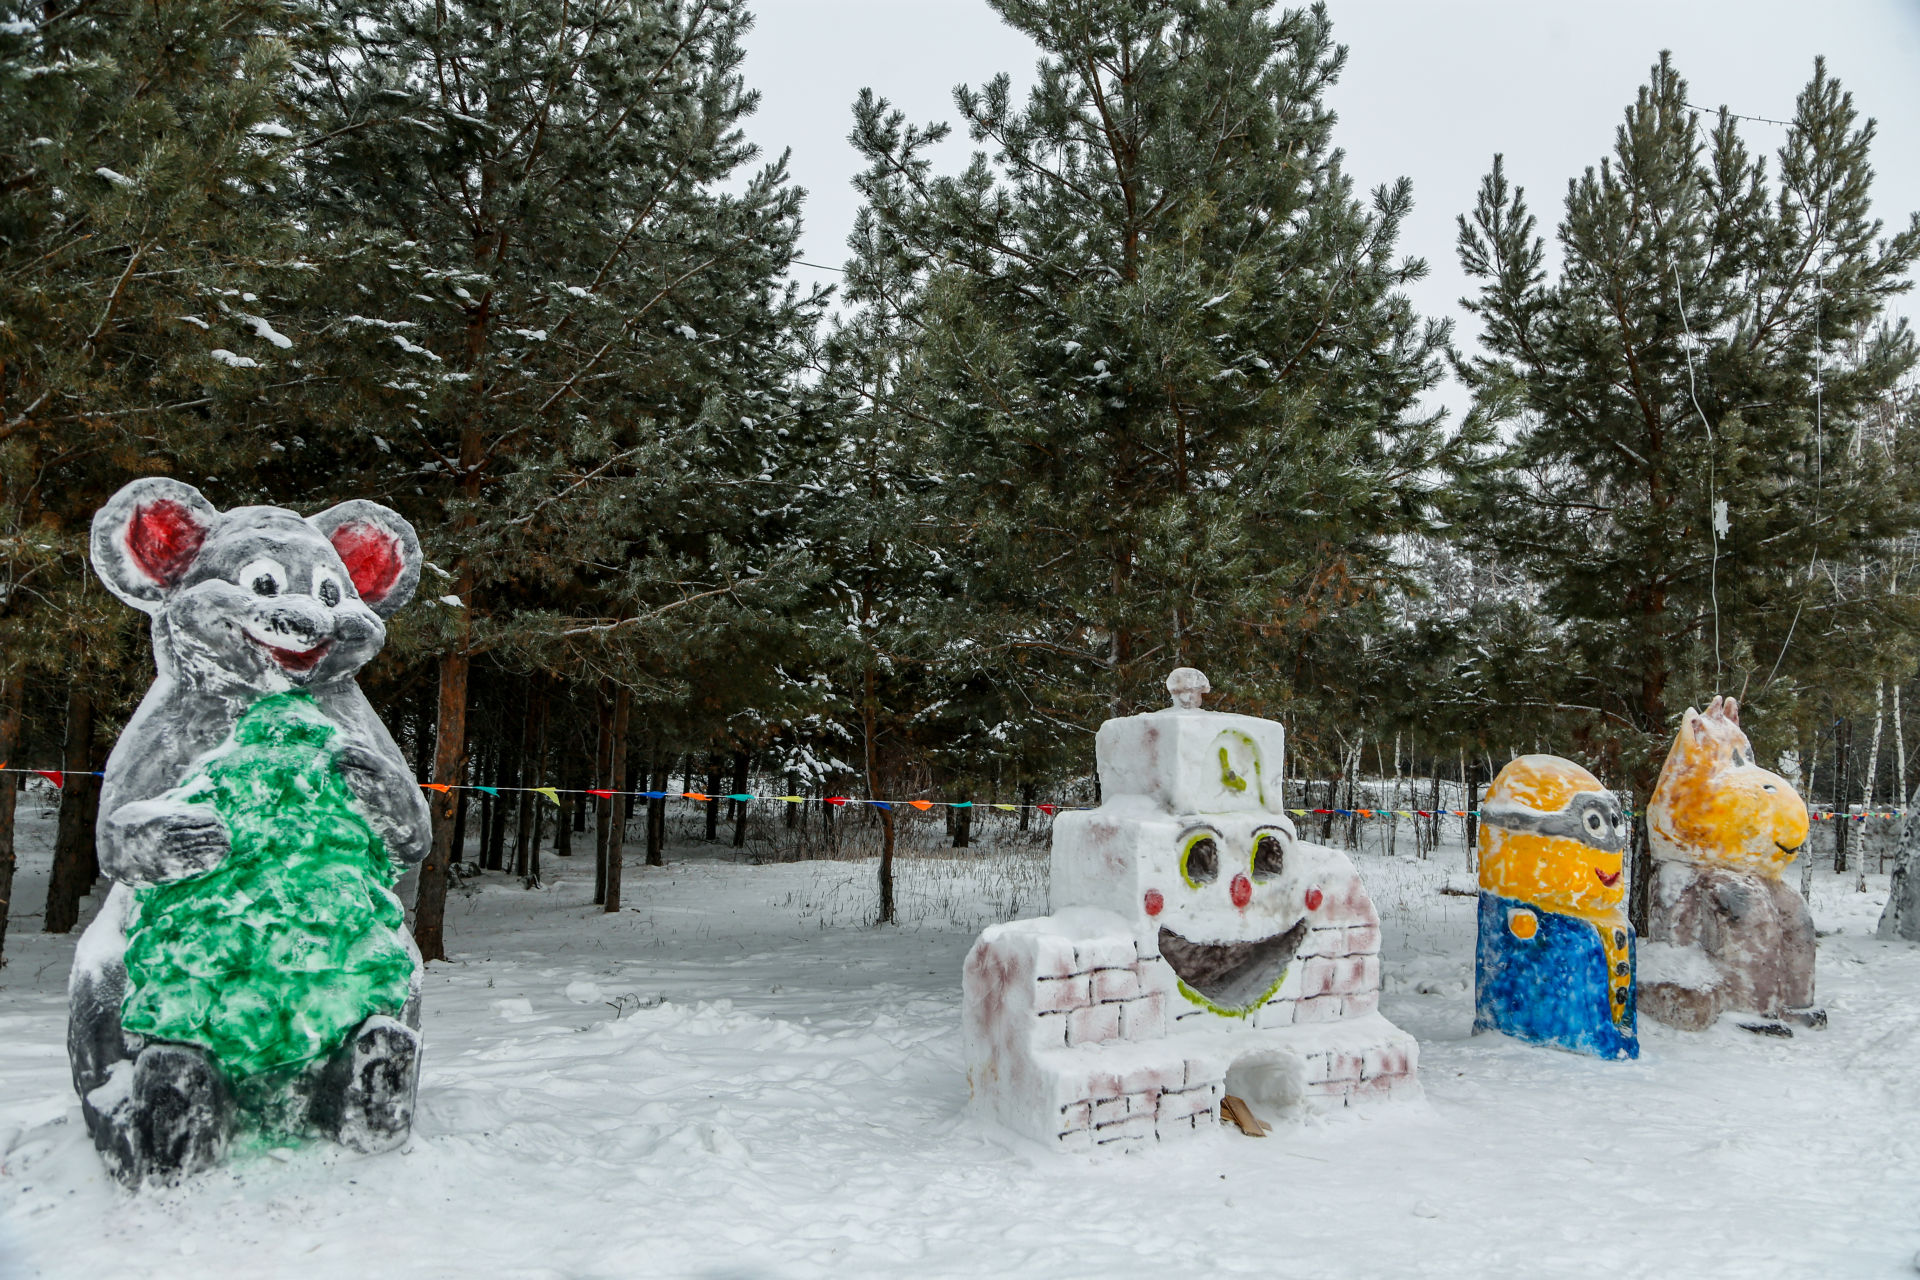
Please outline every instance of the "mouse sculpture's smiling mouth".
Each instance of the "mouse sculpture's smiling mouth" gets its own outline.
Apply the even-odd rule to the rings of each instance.
[[[1277,988],[1310,926],[1304,917],[1283,933],[1246,942],[1196,943],[1163,926],[1159,933],[1159,950],[1184,986],[1220,1012],[1235,1014],[1247,1013],[1266,1001]]]
[[[309,649],[303,650],[286,649],[272,645],[250,634],[248,638],[268,653],[279,666],[290,672],[303,674],[311,671],[330,650],[333,641],[325,639]]]

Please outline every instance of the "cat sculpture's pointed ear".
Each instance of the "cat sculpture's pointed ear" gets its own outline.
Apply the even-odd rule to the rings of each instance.
[[[420,577],[422,558],[420,543],[410,523],[390,508],[367,500],[349,500],[310,517],[308,521],[334,546],[360,598],[382,618],[390,617],[412,598]]]
[[[1691,706],[1684,713],[1678,744],[1689,759],[1710,760],[1715,753],[1716,735],[1708,717],[1714,709],[1710,706],[1709,713],[1704,714]]]
[[[166,477],[146,477],[127,484],[94,515],[91,533],[91,560],[104,584],[123,601],[150,614],[157,612],[166,594],[179,584],[193,563],[220,513],[196,488]]]

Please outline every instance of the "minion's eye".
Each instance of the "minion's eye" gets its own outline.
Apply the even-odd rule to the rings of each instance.
[[[1602,832],[1605,824],[1601,815],[1597,812],[1589,812],[1585,819],[1585,824],[1589,831],[1597,834]]]
[[[1181,874],[1190,887],[1198,888],[1217,879],[1219,866],[1218,845],[1211,836],[1201,835],[1195,837],[1188,842],[1182,855]]]
[[[1251,868],[1253,881],[1262,883],[1280,875],[1284,869],[1285,847],[1280,837],[1273,833],[1262,833],[1256,837]]]

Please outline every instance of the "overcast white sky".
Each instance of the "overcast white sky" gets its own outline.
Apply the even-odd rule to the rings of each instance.
[[[1616,124],[1662,48],[1671,49],[1697,104],[1785,120],[1819,53],[1853,94],[1860,113],[1877,119],[1875,210],[1890,228],[1920,207],[1920,0],[1349,0],[1331,0],[1336,39],[1350,47],[1349,67],[1331,99],[1341,119],[1334,134],[1358,183],[1365,189],[1405,174],[1413,180],[1416,206],[1400,248],[1428,260],[1432,274],[1412,292],[1426,314],[1458,316],[1457,299],[1469,289],[1454,257],[1455,216],[1467,210],[1495,151],[1500,151],[1550,235],[1569,179],[1609,152]],[[859,163],[846,138],[857,91],[870,86],[919,121],[954,121],[952,86],[983,82],[1003,70],[1028,85],[1037,51],[980,0],[759,0],[744,74],[764,97],[748,133],[770,156],[791,147],[794,177],[809,193],[802,255],[809,262],[840,266],[858,202],[849,182]],[[1774,125],[1747,123],[1742,129],[1756,151],[1772,152],[1784,133]],[[961,130],[943,159],[957,170],[970,150]],[[1463,319],[1455,339],[1468,347],[1476,335]],[[799,279],[834,275],[795,267]],[[1900,310],[1920,316],[1911,294]]]

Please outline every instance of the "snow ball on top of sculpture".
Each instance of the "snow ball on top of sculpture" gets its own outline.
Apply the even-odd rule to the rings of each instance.
[[[1414,1041],[1379,1015],[1379,920],[1349,860],[1333,850],[1300,843],[1283,806],[1284,729],[1271,720],[1204,710],[1207,677],[1184,667],[1167,679],[1172,707],[1105,722],[1095,738],[1102,805],[1056,817],[1051,857],[1053,916],[989,928],[972,950],[964,972],[968,1073],[976,1103],[1001,1124],[1065,1150],[1141,1143],[1215,1128],[1229,1093],[1270,1116],[1416,1093]]]
[[[384,620],[409,600],[421,568],[420,545],[407,521],[379,504],[353,500],[309,518],[272,506],[220,512],[190,485],[152,477],[130,483],[96,514],[91,538],[94,567],[115,595],[152,616],[156,679],[108,758],[96,838],[101,868],[115,884],[78,948],[70,984],[69,1056],[85,1122],[113,1174],[129,1185],[188,1174],[216,1162],[237,1130],[283,1137],[320,1132],[362,1152],[391,1148],[408,1135],[418,1063],[419,957],[392,889],[402,865],[426,854],[429,813],[408,765],[354,680],[385,642]]]
[[[1478,938],[1476,956],[1476,1031],[1495,1030],[1532,1042],[1608,1058],[1637,1058],[1633,931],[1625,913],[1627,828],[1621,802],[1586,769],[1563,758],[1532,754],[1512,760],[1492,782],[1480,806]]]
[[[1826,1015],[1814,1006],[1815,932],[1808,905],[1780,874],[1806,841],[1810,826],[1805,803],[1785,779],[1758,766],[1734,699],[1716,696],[1704,712],[1688,708],[1648,805],[1649,842],[1655,870],[1649,901],[1649,970],[1643,980],[1643,1005],[1651,1017],[1683,1029],[1701,1030],[1726,1013],[1748,1016],[1750,1028],[1790,1033],[1784,1022],[1823,1027]]]

